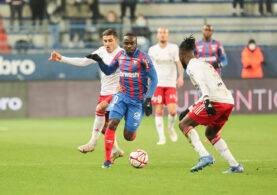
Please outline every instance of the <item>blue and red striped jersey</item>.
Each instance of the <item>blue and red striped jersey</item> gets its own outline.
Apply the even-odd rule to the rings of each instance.
[[[150,88],[147,96],[152,97],[155,91],[157,84],[158,78],[157,80],[157,75],[152,62],[150,58],[147,53],[145,53],[138,49],[137,48],[135,52],[132,57],[126,54],[125,50],[120,51],[113,60],[109,66],[103,63],[99,64],[102,71],[107,75],[112,74],[118,67],[120,70],[120,84],[122,88],[124,93],[128,96],[139,100],[143,100],[148,90],[148,78],[152,79],[151,80]]]
[[[201,59],[211,64],[212,64],[215,62],[222,63],[222,66],[226,66],[227,64],[227,58],[226,54],[222,45],[219,41],[215,40],[211,40],[211,41],[207,43],[202,40],[196,42],[196,46],[195,50],[196,58]]]

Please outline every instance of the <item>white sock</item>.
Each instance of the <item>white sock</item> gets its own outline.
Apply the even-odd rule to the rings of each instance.
[[[229,166],[238,166],[239,164],[235,159],[228,148],[228,147],[225,141],[222,138],[214,144],[214,146],[219,154],[231,165]]]
[[[159,137],[160,141],[162,139],[165,139],[164,131],[164,127],[163,116],[155,116],[155,121],[156,127]]]
[[[173,127],[176,120],[177,119],[177,115],[172,116],[172,115],[169,114],[168,117],[168,129],[171,129]]]
[[[119,150],[120,149],[117,143],[117,140],[115,135],[114,143],[113,147],[112,152],[113,153]]]
[[[187,135],[189,138],[191,143],[195,150],[200,156],[200,157],[204,156],[208,156],[209,155],[208,151],[207,151],[202,143],[196,130],[195,129],[191,129],[188,133]]]
[[[92,136],[89,142],[89,144],[93,144],[96,145],[97,141],[98,140],[102,130],[105,124],[105,116],[99,116],[95,115],[95,119],[92,133]]]

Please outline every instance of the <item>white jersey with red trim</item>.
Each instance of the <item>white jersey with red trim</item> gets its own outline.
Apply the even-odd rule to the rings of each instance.
[[[221,78],[213,67],[213,66],[209,64],[198,59],[194,58],[189,61],[186,71],[190,78],[194,86],[202,93],[202,98],[206,95],[209,97],[210,101],[223,103],[234,104],[234,100],[231,93],[226,87]]]
[[[106,75],[100,71],[101,83],[101,88],[100,95],[105,95],[103,96],[114,94],[116,93],[116,88],[119,82],[120,72],[119,74],[119,69],[117,69],[116,72],[110,75]],[[122,48],[118,47],[111,53],[107,52],[106,48],[103,46],[101,47],[92,53],[94,54],[98,54],[103,60],[106,64],[110,64],[118,52],[122,50]],[[61,62],[63,62],[78,66],[86,66],[92,63],[96,63],[94,60],[86,58],[71,58],[62,56]]]
[[[177,45],[176,44],[168,43],[166,47],[162,48],[157,44],[151,47],[150,48],[148,53],[152,60],[157,73],[158,79],[158,85],[156,86],[163,87],[176,87],[177,73],[176,62],[180,61],[179,58],[179,49]]]

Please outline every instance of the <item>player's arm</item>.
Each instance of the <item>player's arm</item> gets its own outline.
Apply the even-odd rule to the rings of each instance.
[[[226,66],[227,66],[228,60],[227,62],[227,57],[222,44],[220,42],[219,44],[218,53],[219,61],[223,67]]]
[[[148,116],[152,114],[152,108],[151,99],[156,89],[158,81],[158,79],[156,71],[150,58],[148,55],[144,55],[146,56],[143,56],[143,62],[146,68],[146,70],[151,82],[150,81],[150,85],[147,96],[146,96],[144,104],[144,109],[146,116]]]
[[[74,57],[76,58],[62,56],[61,54],[55,51],[53,51],[50,56],[48,60],[54,60],[52,61],[62,62],[77,66],[86,66],[92,63],[95,63],[95,61],[87,58],[78,58]]]
[[[93,60],[94,60],[98,63],[101,70],[103,72],[107,75],[110,75],[115,72],[118,66],[118,57],[119,55],[117,54],[111,63],[112,64],[105,64],[101,57],[97,54],[91,54],[87,56],[86,57]]]

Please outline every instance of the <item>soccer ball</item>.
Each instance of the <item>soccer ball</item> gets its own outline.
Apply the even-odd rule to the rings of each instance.
[[[132,152],[131,153],[129,157],[129,161],[131,165],[135,168],[142,168],[146,166],[148,162],[148,156],[147,152],[144,152],[146,151],[139,149],[137,149]]]

